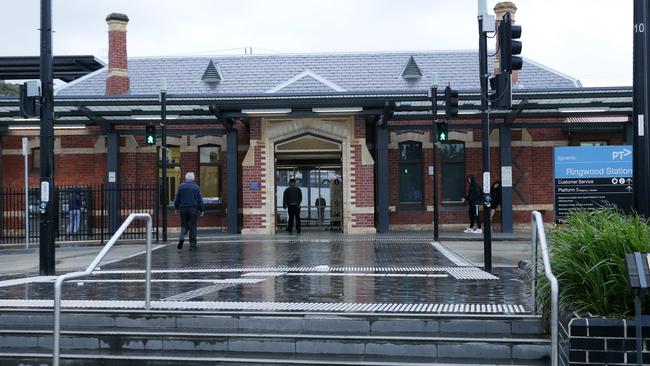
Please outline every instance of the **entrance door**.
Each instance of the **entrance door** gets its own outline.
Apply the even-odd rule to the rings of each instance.
[[[289,182],[292,178],[296,180],[296,184],[301,190],[303,198],[300,211],[301,223],[304,230],[326,230],[341,231],[343,226],[342,173],[340,163],[330,165],[277,165],[276,170],[276,231],[280,232],[286,228],[288,217],[287,210],[282,207],[284,191],[289,187]]]

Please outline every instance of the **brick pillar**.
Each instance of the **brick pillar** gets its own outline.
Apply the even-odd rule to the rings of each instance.
[[[261,119],[252,119],[250,123],[250,142],[249,149],[242,164],[242,194],[243,216],[243,234],[270,233],[269,224],[266,219],[267,215],[265,208],[266,204],[267,194],[271,199],[274,192],[266,192],[266,171],[267,167],[266,160],[266,147],[262,139],[261,130]]]
[[[376,232],[375,225],[375,211],[374,184],[375,174],[374,161],[366,145],[366,123],[364,117],[358,116],[354,118],[354,139],[351,145],[350,164],[350,176],[347,184],[344,180],[344,187],[351,187],[351,222],[346,225],[349,233],[369,233]]]
[[[495,5],[494,10],[497,24],[496,25],[497,31],[501,21],[506,13],[510,13],[513,25],[515,22],[515,14],[517,10],[517,6],[512,2],[507,1],[503,2],[500,2]],[[500,55],[497,51],[494,66],[494,73],[495,75],[500,73]],[[517,83],[518,79],[518,71],[513,71],[511,76],[513,85]],[[498,35],[495,37],[496,41],[496,49],[499,49],[499,39]]]
[[[107,16],[106,21],[109,27],[109,53],[108,51],[109,63],[108,76],[106,80],[106,95],[114,95],[125,94],[129,92],[129,83],[127,59],[127,53],[126,32],[129,19],[125,14],[116,13],[112,13]]]

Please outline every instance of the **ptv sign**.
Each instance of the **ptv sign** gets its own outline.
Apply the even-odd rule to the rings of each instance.
[[[632,146],[626,145],[622,146],[574,147],[554,147],[554,172],[555,192],[554,206],[556,223],[563,223],[571,210],[584,209],[590,210],[605,207],[614,207],[627,212],[631,210],[633,202],[633,159]]]

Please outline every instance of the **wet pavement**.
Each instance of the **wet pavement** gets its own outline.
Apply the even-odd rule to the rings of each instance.
[[[484,272],[442,244],[432,243],[429,239],[413,237],[313,237],[252,239],[240,236],[237,240],[203,239],[195,252],[186,247],[179,251],[173,243],[153,251],[152,301],[173,303],[175,308],[183,308],[183,304],[212,303],[234,303],[231,308],[245,308],[251,303],[270,304],[285,303],[302,305],[301,309],[317,309],[319,304],[365,304],[450,305],[454,306],[483,305],[515,306],[518,312],[529,312],[532,304],[528,285],[521,280],[516,267],[495,268],[492,273]],[[72,281],[64,286],[63,298],[70,300],[98,300],[107,302],[143,300],[145,255],[135,252],[121,260],[102,265],[100,270],[83,281]],[[47,300],[53,297],[52,278],[35,277],[28,283],[18,283],[6,277],[0,283],[0,306],[9,306],[7,300]]]

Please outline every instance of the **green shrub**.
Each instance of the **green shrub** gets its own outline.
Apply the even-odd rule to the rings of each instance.
[[[575,211],[570,215],[566,224],[551,230],[549,237],[552,270],[558,279],[560,294],[560,308],[566,311],[575,311],[581,314],[588,312],[595,315],[615,317],[626,317],[634,314],[634,300],[628,291],[624,256],[634,252],[650,252],[650,228],[644,219],[636,215],[626,215],[614,209],[604,209],[591,211]],[[545,310],[550,309],[550,288],[542,272],[538,277],[538,299]],[[650,314],[650,301],[645,301],[643,313]]]

